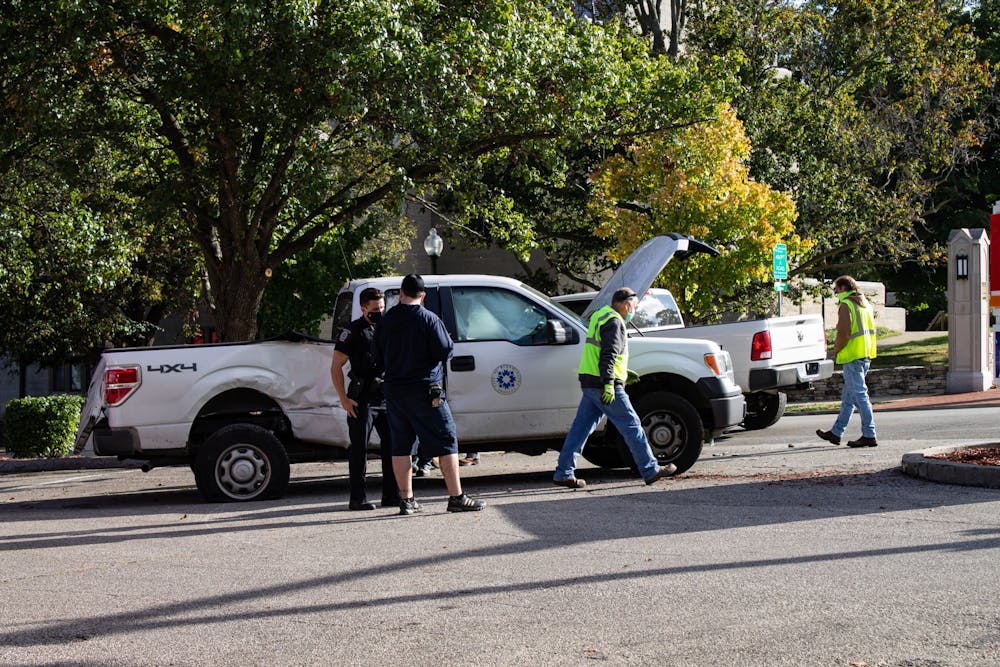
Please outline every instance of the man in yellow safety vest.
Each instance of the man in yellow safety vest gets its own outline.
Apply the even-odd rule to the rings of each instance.
[[[859,290],[855,279],[850,276],[841,276],[834,281],[834,292],[839,301],[837,332],[834,347],[836,363],[843,364],[843,389],[841,407],[834,425],[829,431],[816,430],[819,437],[838,446],[856,406],[860,415],[862,436],[858,439],[847,443],[847,447],[877,447],[877,443],[873,412],[865,379],[871,360],[876,357],[876,337],[874,313],[870,304]]]
[[[588,438],[604,414],[623,437],[646,484],[651,484],[676,472],[675,464],[659,465],[650,447],[639,418],[631,404],[624,388],[627,381],[638,378],[633,371],[628,371],[628,339],[624,324],[634,316],[638,302],[637,294],[631,288],[621,288],[614,293],[611,305],[600,308],[590,317],[587,336],[578,371],[583,394],[573,423],[562,447],[553,480],[556,485],[576,489],[585,488],[586,482],[575,477],[576,464]]]

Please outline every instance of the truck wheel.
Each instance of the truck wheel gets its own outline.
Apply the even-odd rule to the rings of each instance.
[[[602,468],[620,468],[627,467],[621,453],[617,447],[599,446],[588,446],[584,447],[582,454],[583,458],[592,464]]]
[[[776,423],[783,416],[787,402],[787,395],[783,392],[770,393],[766,392],[754,392],[747,397],[747,413],[742,424],[746,430],[757,430],[766,428]]]
[[[290,466],[286,451],[278,439],[271,431],[252,424],[231,424],[220,429],[208,437],[198,452],[193,465],[197,487],[206,500],[224,502],[258,500],[280,497],[286,489],[290,474]]]
[[[677,466],[677,473],[684,472],[694,465],[700,456],[702,449],[704,430],[700,415],[690,403],[679,395],[668,392],[650,392],[637,397],[633,404],[641,422],[654,455],[660,464],[672,463]],[[624,440],[619,434],[618,438],[620,454],[631,469],[636,470],[636,465]]]

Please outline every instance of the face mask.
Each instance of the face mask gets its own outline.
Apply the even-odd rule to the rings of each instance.
[[[625,322],[628,323],[632,321],[634,317],[635,313],[634,311],[628,311],[625,316]]]
[[[383,312],[377,311],[371,311],[365,315],[366,319],[373,325],[377,324],[381,317]]]

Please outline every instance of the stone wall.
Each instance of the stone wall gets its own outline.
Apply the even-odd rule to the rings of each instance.
[[[945,394],[948,365],[934,365],[932,366],[904,366],[892,368],[870,370],[866,380],[871,397],[876,400],[926,395]],[[798,403],[840,401],[843,385],[843,373],[838,370],[828,379],[813,383],[813,389],[787,391],[788,403]]]

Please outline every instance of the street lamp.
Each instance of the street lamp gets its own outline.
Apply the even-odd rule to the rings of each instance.
[[[425,239],[423,245],[426,254],[430,257],[431,263],[431,270],[432,274],[437,274],[437,260],[443,250],[443,239],[437,233],[436,228],[431,228],[429,234]]]

